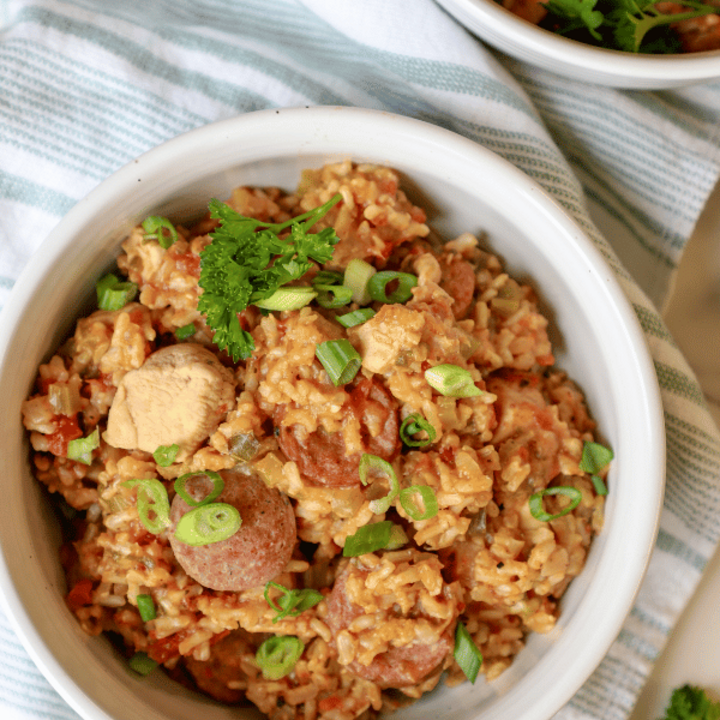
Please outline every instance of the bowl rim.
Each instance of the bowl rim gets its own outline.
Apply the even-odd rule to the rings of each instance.
[[[555,34],[520,18],[493,0],[435,0],[469,30],[498,49],[520,60],[538,65],[549,71],[575,78],[577,69],[586,73],[588,78],[576,78],[580,81],[590,80],[598,84],[627,89],[656,89],[685,86],[720,79],[720,50],[671,55],[657,55],[637,54],[593,46]]]
[[[607,269],[602,278],[603,291],[611,297],[622,321],[627,341],[634,346],[639,386],[636,390],[643,398],[643,416],[647,423],[647,435],[658,452],[644,463],[649,475],[656,478],[660,484],[653,498],[638,514],[635,532],[643,548],[621,572],[633,582],[626,582],[614,599],[616,612],[602,618],[593,632],[603,631],[604,642],[598,644],[579,661],[574,661],[569,671],[572,682],[550,687],[532,717],[549,717],[564,705],[599,664],[617,635],[632,606],[648,566],[659,524],[664,474],[664,427],[661,401],[653,364],[639,323],[630,303],[600,252],[575,221],[533,180],[516,167],[491,151],[451,131],[426,122],[382,111],[357,108],[324,106],[261,110],[208,124],[182,134],[150,150],[112,174],[73,207],[51,232],[35,254],[37,260],[24,269],[0,317],[0,378],[9,371],[7,354],[24,307],[45,277],[49,277],[60,249],[84,226],[90,226],[99,213],[99,208],[137,187],[139,176],[166,172],[177,160],[178,153],[189,146],[196,153],[216,145],[218,136],[229,142],[265,136],[270,128],[276,136],[285,128],[301,129],[308,136],[303,143],[280,141],[281,147],[273,146],[276,157],[293,151],[308,154],[330,142],[345,142],[350,145],[366,135],[368,123],[372,124],[379,143],[394,153],[393,140],[405,143],[415,139],[421,142],[425,153],[445,156],[449,152],[462,159],[490,164],[501,171],[568,235],[578,244],[580,252],[593,264]],[[5,555],[7,548],[3,542],[0,552],[0,598],[18,635],[39,668],[62,697],[84,717],[111,720],[82,690],[49,650],[35,628],[10,575]],[[266,147],[250,148],[238,165],[267,157]]]

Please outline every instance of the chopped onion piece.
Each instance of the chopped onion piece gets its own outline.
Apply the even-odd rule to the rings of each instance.
[[[195,547],[215,543],[227,539],[236,533],[240,528],[242,521],[239,511],[232,505],[225,503],[208,503],[196,507],[182,516],[176,527],[175,535],[181,542]]]
[[[331,340],[320,343],[316,346],[316,356],[323,366],[334,385],[338,386],[348,383],[355,377],[361,366],[361,357],[357,351],[347,339]]]
[[[461,621],[457,623],[455,635],[454,658],[470,682],[474,684],[482,664],[483,660],[482,654],[475,644],[470,634],[465,626]]]
[[[432,367],[425,371],[425,378],[428,384],[444,396],[459,397],[470,397],[482,395],[483,391],[476,386],[471,374],[468,370],[452,364],[442,364]]]
[[[360,305],[366,305],[370,303],[371,299],[368,288],[368,284],[370,280],[377,272],[375,268],[365,261],[359,258],[353,258],[349,262],[345,270],[343,284],[352,290],[352,300]]]
[[[374,301],[390,304],[407,302],[412,296],[412,288],[416,286],[418,281],[416,276],[411,274],[397,271],[380,271],[373,275],[368,282],[368,292]],[[388,286],[397,282],[397,286],[389,295],[387,291]]]
[[[277,289],[270,297],[256,301],[253,304],[262,309],[270,311],[290,311],[299,309],[306,306],[317,296],[317,292],[313,288],[304,286],[290,286]]]
[[[301,656],[304,650],[304,645],[300,639],[294,636],[272,636],[264,641],[257,650],[255,658],[266,680],[278,680],[290,673]]]
[[[574,487],[568,486],[557,486],[550,487],[535,493],[529,499],[529,505],[531,514],[538,520],[543,522],[547,522],[563,516],[571,512],[574,508],[578,506],[582,498],[582,494],[580,490]],[[559,495],[566,495],[571,501],[569,505],[556,514],[550,514],[545,511],[543,507],[543,498],[547,495]]]

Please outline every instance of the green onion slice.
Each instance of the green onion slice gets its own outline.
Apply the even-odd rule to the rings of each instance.
[[[371,308],[361,308],[336,317],[337,321],[346,328],[354,327],[364,323],[375,315],[375,311]]]
[[[579,466],[581,470],[589,474],[597,474],[608,465],[614,456],[612,450],[598,443],[586,441],[583,446],[581,460]]]
[[[331,309],[346,306],[352,301],[352,289],[341,285],[318,284],[313,286],[317,292],[316,302],[323,308]]]
[[[220,495],[224,488],[224,482],[218,473],[211,471],[203,471],[201,472],[187,473],[177,478],[174,484],[174,488],[177,494],[189,505],[194,507],[198,507],[212,502]],[[206,477],[212,482],[213,486],[212,490],[200,501],[194,499],[187,491],[187,481],[194,477]]]
[[[428,421],[419,413],[414,413],[407,416],[403,421],[399,430],[399,434],[402,441],[407,447],[426,447],[435,441],[437,435],[435,429],[432,424]],[[416,439],[412,436],[424,431],[428,437]]]
[[[340,339],[336,340],[330,340],[320,343],[316,347],[316,356],[325,369],[334,385],[338,386],[348,383],[355,377],[361,366],[361,357],[357,351],[347,339]]]
[[[392,538],[392,529],[395,524],[391,521],[387,520],[376,523],[366,525],[359,528],[354,535],[350,536],[346,539],[343,551],[343,557],[354,557],[378,550],[388,548]]]
[[[189,324],[180,327],[175,330],[174,334],[177,340],[182,341],[187,339],[195,334],[196,330],[194,323],[187,323]]]
[[[319,285],[338,285],[343,283],[343,273],[337,271],[327,270],[321,270],[312,278],[311,284],[315,287]]]
[[[265,599],[272,608],[279,613],[272,619],[274,623],[288,616],[293,617],[297,616],[306,610],[311,608],[318,604],[323,598],[323,594],[314,589],[289,589],[277,583],[270,581],[265,585],[264,595]],[[269,592],[271,588],[275,588],[282,593],[275,601],[270,597]]]
[[[368,292],[374,301],[390,304],[407,302],[412,296],[412,288],[416,286],[418,281],[416,276],[411,274],[397,271],[380,271],[373,275],[368,282]],[[397,283],[397,287],[388,294],[387,289],[392,283]]]
[[[67,453],[67,458],[88,465],[92,464],[92,453],[94,449],[98,448],[100,444],[99,429],[96,427],[88,436],[72,440],[68,442]]]
[[[565,515],[571,512],[580,502],[582,498],[582,494],[580,490],[574,487],[566,486],[557,486],[555,487],[550,487],[535,493],[529,499],[529,505],[531,514],[538,520],[543,522],[547,522]],[[571,504],[556,514],[550,514],[545,511],[543,507],[543,498],[547,495],[565,495],[571,499]]]
[[[157,464],[162,467],[169,467],[175,460],[179,451],[179,447],[176,443],[171,445],[161,445],[154,451],[153,456],[154,459]]]
[[[143,652],[137,652],[129,659],[129,665],[132,670],[143,676],[147,676],[151,672],[157,667],[158,663]]]
[[[596,475],[591,475],[591,480],[594,488],[597,495],[604,496],[608,494],[608,490],[606,484],[600,476]]]
[[[457,623],[455,635],[454,658],[470,682],[474,684],[482,664],[483,660],[482,654],[475,644],[470,634],[465,626],[461,621]]]
[[[270,680],[278,680],[291,672],[304,650],[304,645],[300,639],[294,636],[274,636],[267,639],[259,646],[255,657],[265,679]]]
[[[361,456],[359,467],[359,473],[360,479],[363,485],[367,485],[370,481],[368,477],[369,473],[379,474],[387,477],[390,488],[388,494],[384,497],[378,499],[372,500],[369,504],[370,509],[376,514],[382,514],[388,510],[392,502],[399,492],[399,483],[394,469],[390,463],[375,455],[366,453]]]
[[[147,622],[156,618],[156,608],[152,596],[149,594],[139,594],[136,599],[139,613],[143,622]]]
[[[134,299],[138,291],[138,285],[128,281],[120,281],[114,274],[110,273],[99,280],[96,284],[96,290],[98,306],[101,310],[108,311],[114,311],[119,310]]]
[[[425,371],[424,375],[427,382],[430,386],[444,396],[457,397],[471,397],[481,395],[483,391],[478,388],[475,384],[471,374],[468,370],[452,364],[442,364],[432,367]]]
[[[162,248],[167,249],[178,240],[178,233],[175,227],[168,218],[161,216],[154,215],[148,217],[143,221],[142,226],[145,240],[156,239]],[[165,234],[165,230],[169,232],[169,236]]]
[[[175,536],[183,543],[193,546],[201,546],[222,541],[234,535],[241,526],[242,521],[239,511],[232,505],[225,503],[209,503],[194,508],[182,516],[176,527]]]
[[[255,301],[253,304],[262,309],[270,311],[290,311],[299,309],[306,306],[317,296],[317,293],[312,287],[302,286],[279,287],[270,297]]]
[[[368,284],[371,278],[376,274],[377,270],[371,265],[365,261],[359,258],[353,258],[349,262],[345,270],[343,284],[351,289],[352,293],[352,300],[360,305],[366,305],[370,303],[371,297],[368,288]]]
[[[167,492],[164,485],[158,479],[135,479],[122,482],[123,486],[131,488],[137,486],[137,506],[139,519],[148,531],[154,534],[158,534],[169,525],[169,519],[170,507]]]
[[[399,500],[403,509],[412,520],[417,521],[429,519],[438,514],[439,508],[437,499],[434,491],[431,487],[424,485],[415,485],[404,489],[399,494]],[[420,496],[421,504],[416,501],[416,495]]]

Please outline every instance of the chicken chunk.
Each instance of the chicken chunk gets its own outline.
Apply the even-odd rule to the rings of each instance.
[[[150,355],[141,367],[126,374],[121,381],[109,412],[107,428],[103,438],[110,446],[126,449],[137,449],[152,453],[160,446],[178,445],[177,462],[189,458],[213,431],[235,402],[235,383],[232,371],[224,367],[210,351],[198,344],[184,343],[163,348]]]
[[[353,330],[350,334],[356,337],[361,349],[363,367],[371,372],[381,374],[391,370],[403,353],[411,351],[420,343],[425,319],[422,313],[397,304],[388,304],[383,306],[375,316]]]

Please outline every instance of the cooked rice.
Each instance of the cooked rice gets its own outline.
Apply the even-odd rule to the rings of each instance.
[[[592,538],[602,528],[603,500],[579,465],[583,442],[593,439],[594,426],[579,389],[557,368],[533,288],[509,277],[499,260],[467,233],[441,246],[431,237],[423,209],[414,206],[400,189],[398,174],[388,168],[344,162],[305,172],[295,195],[275,189],[237,188],[228,203],[240,212],[267,221],[281,221],[314,208],[339,191],[344,199],[320,223],[335,228],[340,240],[329,268],[342,269],[351,257],[362,257],[377,267],[414,272],[419,282],[407,304],[382,306],[371,320],[346,332],[334,319],[334,312],[316,307],[264,315],[252,307],[243,313],[243,324],[254,336],[256,350],[251,359],[234,364],[212,344],[212,332],[197,309],[199,257],[216,222],[206,217],[193,228],[178,228],[180,239],[166,251],[136,228],[123,243],[117,267],[141,289],[137,300],[118,311],[98,311],[78,321],[74,334],[39,371],[36,386],[23,408],[23,421],[30,435],[36,477],[76,513],[72,533],[61,554],[68,578],[68,604],[86,633],[112,633],[129,654],[144,651],[185,682],[223,702],[251,701],[272,720],[350,720],[373,717],[398,705],[396,689],[413,699],[432,689],[442,675],[451,686],[465,679],[446,642],[461,621],[484,656],[481,671],[489,682],[509,666],[530,632],[549,632],[558,618],[561,598],[570,581],[581,572]],[[284,571],[273,581],[289,588],[317,588],[325,598],[313,608],[277,621],[261,587],[236,592],[212,591],[187,575],[171,551],[167,530],[151,535],[142,524],[129,480],[152,477],[164,482],[172,500],[174,479],[187,472],[229,470],[238,466],[249,468],[292,501],[299,543]],[[103,440],[89,465],[66,458],[68,441],[106,428],[109,409],[126,373],[141,367],[152,352],[175,341],[172,332],[190,323],[197,329],[191,341],[209,347],[234,374],[236,401],[207,439],[186,460],[161,468],[148,453],[111,447]],[[284,452],[275,430],[288,427],[305,455],[330,452],[312,444],[317,437],[341,437],[348,455],[362,453],[370,436],[382,442],[387,411],[401,419],[419,412],[433,425],[438,437],[428,448],[406,450],[392,459],[402,487],[429,485],[438,500],[438,514],[426,520],[412,520],[396,499],[386,514],[374,514],[371,503],[389,490],[381,481],[349,487],[318,486]],[[347,336],[363,357],[359,381],[383,390],[360,409],[348,387],[334,387],[314,355],[317,342]],[[401,549],[342,559],[342,546],[360,527],[387,518],[402,525],[409,540]],[[306,648],[291,673],[275,681],[264,678],[254,656],[258,645],[271,634],[297,636]],[[483,394],[466,399],[440,396],[423,380],[425,368],[447,362],[466,368]],[[583,496],[577,509],[548,523],[529,513],[528,496],[551,485],[575,486]],[[392,651],[427,656],[432,669],[392,682],[373,665]],[[139,594],[152,595],[158,618],[142,623],[136,604]],[[545,500],[549,512],[557,512],[567,500],[557,495]]]

